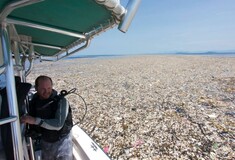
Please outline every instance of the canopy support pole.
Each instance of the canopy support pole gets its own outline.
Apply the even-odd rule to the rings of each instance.
[[[69,36],[75,37],[78,38],[86,39],[86,36],[82,34],[68,31],[55,28],[45,26],[32,23],[20,21],[11,19],[7,19],[7,23],[11,24],[22,25],[20,26],[25,26],[38,29],[43,30],[49,31],[57,33],[62,34]]]
[[[127,32],[128,29],[138,9],[140,4],[141,0],[129,0],[128,5],[127,3],[126,11],[127,11],[123,17],[120,24],[119,23],[118,29],[123,32],[125,32],[123,33]]]
[[[28,61],[29,59],[29,67],[25,73],[26,78],[30,73],[32,71],[34,58],[33,59],[34,55],[34,46],[32,45],[30,45],[29,52]]]
[[[12,56],[12,54],[10,50],[10,46],[9,42],[8,35],[6,28],[6,24],[2,22],[0,28],[1,43],[2,47],[2,51],[4,56],[4,60],[6,67],[6,73],[5,71],[6,77],[6,85],[8,102],[9,112],[10,115],[8,116],[15,116],[17,117],[16,121],[12,122],[11,123],[12,138],[13,142],[14,156],[16,160],[23,160],[22,137],[21,136],[21,134],[20,123],[18,115],[19,115],[18,108],[16,93],[15,83],[14,72]]]
[[[91,40],[89,39],[87,39],[86,43],[82,46],[73,51],[69,53],[67,53],[67,55],[63,57],[58,58],[61,59],[75,53],[80,51],[86,48],[90,45]]]

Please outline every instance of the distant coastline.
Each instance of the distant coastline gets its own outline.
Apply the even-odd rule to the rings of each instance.
[[[208,51],[210,52],[197,52],[199,53],[195,52],[180,52],[174,53],[177,55],[197,55],[210,56],[214,56],[229,57],[235,57],[235,52],[212,52]]]
[[[227,57],[235,57],[235,52],[197,52],[178,52],[174,53],[146,53],[130,54],[100,54],[94,55],[96,54],[86,55],[76,55],[70,56],[64,59],[68,59],[84,58],[88,58],[97,59],[102,58],[100,59],[109,58],[114,58],[130,56],[147,55],[187,55],[204,56]]]

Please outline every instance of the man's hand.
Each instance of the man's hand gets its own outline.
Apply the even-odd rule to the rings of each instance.
[[[28,115],[23,115],[20,119],[21,123],[35,124],[36,124],[36,118]]]

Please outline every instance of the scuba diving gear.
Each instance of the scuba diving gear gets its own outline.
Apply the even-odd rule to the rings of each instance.
[[[42,139],[48,142],[53,142],[57,141],[67,135],[70,131],[73,125],[72,116],[72,111],[67,101],[64,97],[70,93],[72,93],[64,90],[63,90],[58,96],[56,91],[54,89],[49,99],[45,100],[41,100],[37,94],[37,93],[34,95],[32,100],[30,104],[30,107],[29,114],[34,117],[38,117],[42,119],[42,121],[37,125],[32,125],[30,126],[31,130],[35,130],[36,131],[42,135]],[[54,119],[57,117],[60,119],[56,121]]]

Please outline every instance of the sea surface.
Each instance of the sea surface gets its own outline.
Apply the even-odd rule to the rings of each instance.
[[[214,52],[192,53],[178,52],[180,53],[155,53],[139,54],[99,54],[93,55],[95,54],[87,55],[78,55],[80,54],[70,56],[65,58],[65,59],[69,60],[67,59],[85,58],[100,59],[105,59],[125,57],[135,56],[142,55],[172,55],[172,56],[179,55],[189,55],[200,56],[204,56],[221,57],[235,57],[235,52],[230,53],[220,53]]]

